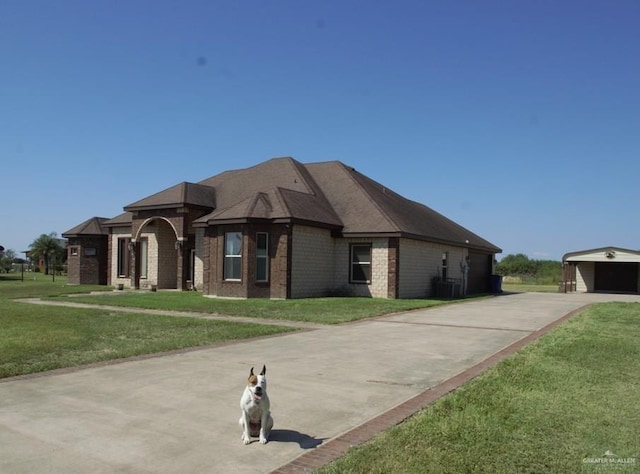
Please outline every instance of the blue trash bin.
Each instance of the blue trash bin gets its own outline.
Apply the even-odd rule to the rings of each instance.
[[[492,275],[491,274],[490,286],[492,295],[493,294],[497,294],[502,293],[502,278],[504,278],[500,275],[494,275],[496,274]]]

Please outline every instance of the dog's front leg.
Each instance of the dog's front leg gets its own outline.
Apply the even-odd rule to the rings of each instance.
[[[243,432],[242,439],[244,444],[247,445],[251,443],[250,430],[250,425],[248,413],[244,410],[242,410],[242,414],[240,420],[241,424],[243,428]]]
[[[264,410],[262,414],[261,421],[260,431],[259,436],[259,440],[261,444],[265,444],[268,442],[268,438],[271,428],[269,425],[270,414],[268,410]]]

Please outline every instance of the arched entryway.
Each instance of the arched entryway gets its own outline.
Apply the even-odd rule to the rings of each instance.
[[[182,245],[172,224],[164,218],[159,217],[149,219],[141,226],[135,239],[135,244],[137,249],[135,262],[136,273],[134,286],[139,288],[176,289],[180,288],[178,279],[179,269],[179,254],[182,249]]]

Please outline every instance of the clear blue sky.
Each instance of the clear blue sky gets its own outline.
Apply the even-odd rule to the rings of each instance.
[[[127,204],[183,181],[196,182],[224,171],[253,165],[275,156],[292,156],[303,163],[338,159],[405,196],[431,207],[511,253],[524,253],[533,258],[560,259],[565,252],[609,245],[640,249],[638,209],[640,158],[640,3],[636,0],[444,1],[156,0],[1,0],[0,5],[0,150],[1,174],[0,245],[21,252],[41,233],[63,232],[92,216],[115,217]]]

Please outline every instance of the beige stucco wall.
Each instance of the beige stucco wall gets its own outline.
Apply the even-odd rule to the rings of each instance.
[[[466,249],[456,247],[402,238],[400,243],[399,257],[400,261],[398,298],[422,298],[431,296],[431,282],[434,277],[441,275],[443,252],[448,252],[448,267],[447,274],[448,278],[462,279],[463,275],[460,263],[465,261],[466,255]]]
[[[595,267],[594,262],[582,262],[577,265],[576,274],[576,292],[591,292],[594,290],[595,278]]]

